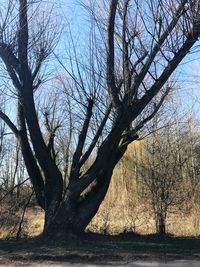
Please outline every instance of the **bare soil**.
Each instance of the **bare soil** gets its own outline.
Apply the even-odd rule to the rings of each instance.
[[[38,238],[28,239],[24,239],[19,241],[11,240],[0,240],[0,266],[92,266],[164,266],[200,266],[200,238],[182,238],[166,236],[167,237],[161,237],[153,235],[147,236],[142,236],[131,234],[127,234],[116,236],[107,236],[91,234],[86,234],[81,238],[68,242],[64,241],[56,242],[45,242]]]

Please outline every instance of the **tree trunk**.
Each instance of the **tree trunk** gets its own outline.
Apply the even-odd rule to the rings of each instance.
[[[44,183],[43,178],[41,174],[41,172],[35,159],[28,140],[27,133],[26,125],[24,115],[24,110],[19,100],[18,103],[18,125],[20,133],[20,134],[18,138],[21,148],[21,150],[26,167],[28,173],[32,184],[33,186],[37,201],[37,202],[41,208],[45,209],[45,200]]]
[[[71,235],[75,236],[76,235],[76,231],[73,227],[76,214],[76,207],[75,202],[73,199],[72,194],[68,189],[65,194],[65,198],[62,202],[57,210],[56,214],[52,215],[51,217],[49,216],[45,218],[45,223],[43,232],[42,236],[46,239],[53,240],[66,240],[71,239]]]
[[[106,160],[99,173],[96,173],[96,178],[92,184],[90,184],[87,193],[77,196],[76,191],[73,186],[71,190],[69,185],[62,202],[59,208],[54,216],[46,218],[45,223],[43,234],[44,237],[50,240],[55,239],[59,240],[62,239],[66,240],[81,234],[83,232],[97,212],[108,190],[114,167],[120,159],[124,153],[127,147],[127,145],[122,148],[114,152],[110,158],[110,161]],[[105,157],[102,155],[103,158],[101,160]]]
[[[166,219],[164,214],[159,214],[157,220],[156,226],[157,230],[156,228],[158,234],[161,236],[162,236],[166,235]]]

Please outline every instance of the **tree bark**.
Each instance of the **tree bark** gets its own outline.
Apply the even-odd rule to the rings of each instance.
[[[108,155],[109,159],[103,155],[100,161],[105,161],[103,166],[95,176],[94,180],[91,176],[91,180],[95,181],[91,184],[90,183],[88,192],[80,196],[81,197],[77,196],[76,191],[70,191],[69,186],[66,192],[65,196],[55,216],[52,216],[50,223],[44,228],[43,236],[49,239],[56,238],[60,239],[61,238],[67,239],[69,237],[79,235],[84,232],[91,220],[97,212],[107,192],[115,165],[120,160],[127,148],[127,145],[119,148],[111,155]]]
[[[167,235],[166,234],[166,218],[164,218],[163,214],[160,214],[157,220],[157,233],[161,236]]]
[[[22,102],[24,110],[25,119],[28,126],[29,131],[31,140],[36,157],[41,168],[43,172],[45,180],[45,211],[46,209],[45,217],[46,215],[45,223],[47,223],[54,214],[59,206],[62,199],[63,185],[63,181],[61,173],[55,163],[51,156],[50,152],[44,141],[39,124],[35,107],[33,93],[33,89],[31,86],[31,82],[23,87],[22,94]]]
[[[20,143],[22,153],[23,157],[26,167],[28,173],[33,186],[37,201],[41,208],[45,209],[45,200],[44,183],[42,175],[40,170],[35,159],[28,140],[27,134],[26,125],[24,117],[24,113],[23,108],[19,100],[18,103],[18,119],[19,131],[20,133],[18,138]]]

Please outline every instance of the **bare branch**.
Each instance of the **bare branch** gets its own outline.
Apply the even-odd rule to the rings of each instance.
[[[19,27],[20,27],[18,31],[18,48],[19,60],[23,67],[24,65],[27,70],[28,68],[28,56],[27,58],[28,52],[28,37],[29,39],[28,27],[27,8],[27,0],[19,0]]]
[[[78,177],[80,169],[80,162],[79,162],[81,157],[85,141],[89,125],[92,114],[92,110],[93,106],[94,103],[92,99],[90,99],[89,98],[88,103],[87,111],[84,123],[81,131],[79,135],[77,147],[74,154],[72,164],[70,177],[70,181],[72,181],[78,179]]]
[[[0,118],[5,122],[15,135],[17,137],[18,137],[20,133],[16,126],[14,124],[5,113],[0,110]]]
[[[200,26],[197,31],[196,29],[196,36],[189,36],[188,38],[180,49],[174,57],[169,63],[167,67],[164,70],[157,81],[155,82],[149,90],[138,102],[140,107],[139,109],[142,110],[160,90],[162,87],[166,82],[170,76],[172,74],[179,64],[190,50],[197,40],[198,36],[200,33]]]
[[[137,77],[136,81],[135,81],[133,86],[134,86],[133,90],[134,92],[137,90],[148,71],[150,66],[158,52],[159,52],[162,45],[173,30],[177,24],[180,18],[183,14],[185,10],[185,5],[187,2],[187,0],[182,0],[176,12],[173,17],[171,22],[168,26],[167,28],[161,36],[151,52],[146,63],[145,64],[140,73]]]
[[[87,150],[82,157],[80,161],[80,165],[82,166],[84,164],[91,154],[95,146],[99,139],[100,135],[101,135],[105,125],[108,119],[109,115],[111,111],[111,105],[110,105],[106,112],[104,117],[99,126],[95,136],[94,137],[90,145]]]
[[[117,9],[118,1],[119,0],[111,0],[110,7],[110,11],[108,20],[108,24],[107,43],[107,78],[108,90],[111,98],[112,104],[115,109],[119,111],[121,104],[120,100],[119,100],[117,88],[115,82],[115,69],[114,71],[115,61],[114,36],[115,18]]]

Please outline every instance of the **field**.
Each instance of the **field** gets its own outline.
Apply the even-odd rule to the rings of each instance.
[[[0,266],[30,266],[61,266],[61,264],[68,264],[62,266],[69,266],[80,263],[83,264],[100,264],[103,266],[110,261],[115,266],[119,263],[128,263],[138,261],[146,262],[151,261],[159,261],[166,262],[176,260],[200,260],[200,239],[198,235],[199,228],[196,227],[199,225],[194,223],[195,214],[190,214],[190,216],[177,216],[177,214],[172,214],[168,221],[168,228],[171,234],[161,238],[153,232],[155,232],[154,222],[147,211],[145,217],[143,212],[141,217],[134,220],[138,233],[123,233],[119,234],[120,230],[125,229],[127,222],[128,215],[124,212],[118,215],[117,221],[117,212],[114,207],[109,210],[108,220],[105,222],[105,205],[105,201],[97,215],[88,228],[88,231],[79,239],[68,242],[62,240],[59,244],[55,243],[47,244],[37,237],[42,231],[44,215],[42,211],[38,208],[27,208],[19,240],[15,241],[18,228],[17,222],[20,217],[20,210],[8,219],[13,219],[9,224],[7,220],[1,229],[0,252]],[[104,233],[96,234],[89,232],[91,230],[103,233],[102,229],[104,229]]]
[[[117,209],[114,208],[109,210],[103,205],[95,217],[92,221],[86,231],[95,232],[100,234],[113,235],[117,235],[120,233],[133,232],[144,235],[149,234],[155,234],[155,224],[152,216],[147,211],[137,214],[137,218],[132,219],[131,217],[128,217],[128,211],[121,212]],[[175,214],[170,215],[167,221],[167,230],[170,235],[182,237],[197,237],[200,235],[200,231],[199,218],[198,214],[192,213],[185,215],[180,213],[179,215]],[[20,237],[34,237],[38,235],[42,232],[44,220],[44,214],[40,208],[27,208],[24,219],[22,223],[22,228],[20,233]],[[7,217],[5,212],[3,217],[1,214],[1,224],[0,239],[11,239],[15,238],[19,227],[20,218],[21,212],[19,211],[12,214],[8,213],[9,217]]]

